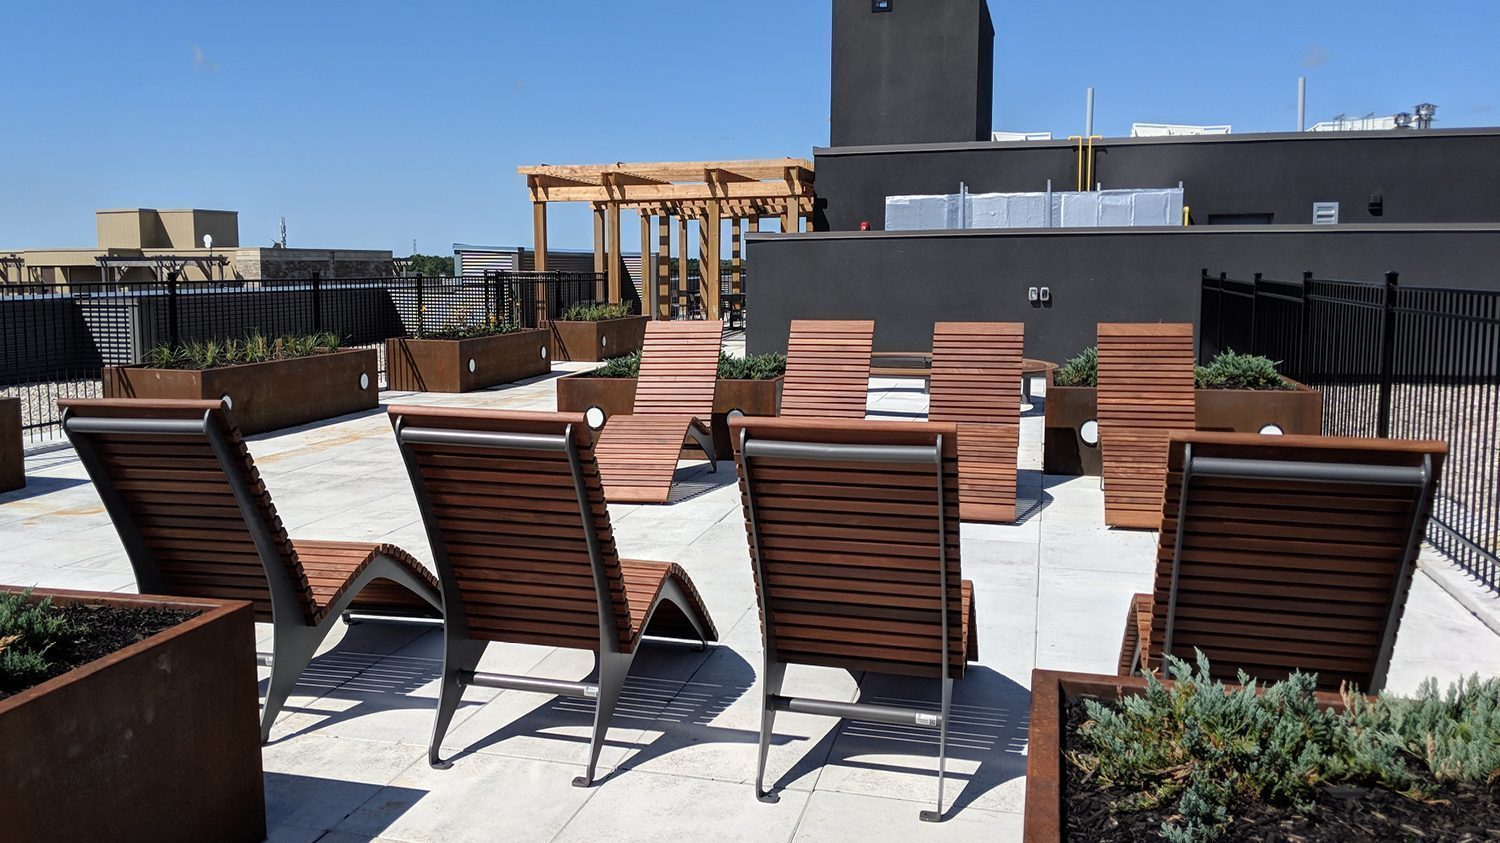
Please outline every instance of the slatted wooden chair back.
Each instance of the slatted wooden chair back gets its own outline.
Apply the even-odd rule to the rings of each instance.
[[[963,519],[975,521],[1013,521],[1016,516],[1017,455],[1019,443],[1022,363],[1024,346],[1024,324],[1018,323],[977,322],[940,322],[935,324],[929,393],[929,419],[958,425],[960,506]]]
[[[688,320],[684,321],[652,321],[647,324],[633,409],[633,413],[639,415],[655,414],[690,415],[708,419],[712,414],[723,330],[722,323],[716,320]]]
[[[1164,487],[1167,439],[1171,432],[1195,429],[1194,348],[1193,328],[1191,324],[1129,323],[1101,323],[1098,327],[1098,367],[1097,414],[1103,470],[1106,525],[1122,527],[1153,528],[1158,524]]]
[[[1206,653],[1218,675],[1232,679],[1238,668],[1266,681],[1283,677],[1295,669],[1318,672],[1320,686],[1335,689],[1345,680],[1371,691],[1381,688],[1447,447],[1443,443],[1305,436],[1270,437],[1252,434],[1188,433],[1173,436],[1151,614],[1148,662],[1155,667],[1166,650],[1170,615],[1171,653],[1191,661],[1196,647]],[[1313,480],[1216,475],[1210,467],[1215,460],[1269,461],[1269,471],[1286,473],[1303,465],[1325,466],[1322,472],[1352,470],[1353,479]],[[1397,484],[1374,473],[1393,466],[1418,484]],[[1183,506],[1183,469],[1190,449],[1195,470],[1190,474]],[[1173,566],[1182,512],[1180,556],[1173,602]]]
[[[780,416],[785,417],[863,419],[866,415],[875,322],[869,320],[849,321],[792,320],[790,327],[785,378],[783,382]]]
[[[391,412],[424,517],[443,588],[457,583],[457,595],[444,594],[449,623],[466,618],[470,638],[596,650],[600,647],[600,594],[596,587],[590,545],[596,542],[605,583],[607,611],[612,615],[622,649],[629,649],[631,624],[619,562],[587,426],[582,415],[402,407]],[[567,451],[466,444],[462,435],[467,432],[556,439],[570,436],[576,448],[583,488],[581,498]],[[451,441],[417,441],[425,431],[449,436]]]
[[[124,399],[91,399],[58,402],[64,413],[64,426],[122,538],[142,592],[174,596],[249,600],[259,621],[272,620],[272,602],[268,576],[286,577],[309,622],[318,614],[308,580],[242,437],[219,402]],[[146,434],[118,432],[90,432],[91,420],[176,423],[186,432]],[[231,478],[247,490],[246,507],[236,498]],[[211,437],[220,439],[226,459],[221,460]],[[266,547],[257,548],[256,531],[266,538]]]
[[[940,676],[944,608],[941,583],[946,579],[950,675],[962,677],[965,661],[965,623],[960,564],[956,428],[952,424],[745,418],[732,422],[762,619],[777,661],[919,676]],[[850,458],[865,446],[923,449],[940,448],[941,462],[929,455],[912,460]],[[804,443],[797,457],[757,455],[765,443]]]

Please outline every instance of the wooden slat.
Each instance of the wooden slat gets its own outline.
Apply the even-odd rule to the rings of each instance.
[[[972,595],[962,577],[959,552],[958,432],[953,424],[747,418],[732,422],[737,447],[741,428],[753,439],[855,444],[928,445],[943,437],[942,471],[928,465],[754,458],[740,482],[752,552],[764,577],[756,586],[764,594],[767,613],[763,617],[780,661],[922,676],[941,675],[942,601],[947,600],[950,643],[949,675],[961,676],[966,662],[978,655],[970,623]],[[946,559],[948,594],[941,592],[940,558]],[[855,513],[891,511],[891,516],[862,518]],[[753,505],[760,535],[747,522]]]
[[[960,510],[964,521],[1009,522],[1016,518],[1016,484],[1020,421],[1020,383],[1024,345],[1023,323],[939,322],[934,327],[929,420],[958,423]]]
[[[1411,580],[1399,578],[1406,558],[1407,529],[1416,505],[1413,489],[1368,484],[1246,481],[1204,477],[1193,478],[1185,506],[1182,500],[1182,468],[1186,446],[1191,443],[1195,456],[1385,465],[1418,465],[1429,454],[1438,473],[1447,448],[1441,443],[1196,433],[1174,435],[1170,443],[1163,518],[1153,595],[1136,596],[1134,633],[1145,645],[1145,665],[1161,665],[1179,514],[1185,512],[1183,553],[1179,569],[1172,653],[1191,660],[1196,647],[1208,656],[1217,675],[1230,680],[1242,668],[1257,678],[1274,681],[1297,669],[1318,672],[1320,688],[1335,689],[1347,681],[1369,689],[1392,600],[1402,604]],[[1379,513],[1375,527],[1366,513],[1348,508],[1351,499]],[[1236,505],[1203,505],[1203,500],[1220,500],[1232,494]],[[1121,668],[1129,667],[1129,654],[1122,651]]]
[[[790,328],[786,368],[780,413],[782,417],[863,419],[866,415],[874,326],[874,321],[828,321],[792,320]]]
[[[1106,524],[1110,526],[1155,529],[1160,525],[1167,438],[1172,431],[1192,431],[1195,425],[1194,354],[1193,327],[1189,324],[1132,323],[1101,323],[1098,327],[1098,422],[1102,460]]]

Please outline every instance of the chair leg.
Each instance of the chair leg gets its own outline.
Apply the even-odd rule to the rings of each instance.
[[[262,713],[261,728],[262,744],[268,742],[273,724],[301,675],[308,665],[329,628],[326,623],[317,627],[293,626],[275,626],[270,678]]]
[[[922,811],[919,818],[925,822],[939,822],[943,821],[944,789],[944,781],[946,769],[946,745],[949,726],[953,681],[951,677],[944,677],[942,681],[942,695],[939,733],[937,805],[935,811]]]
[[[771,701],[771,697],[780,695],[787,667],[783,664],[766,664],[762,684],[762,717],[759,738],[757,768],[755,783],[756,796],[759,801],[767,803],[779,803],[779,795],[765,791],[764,782],[770,739],[772,734],[776,712]]]
[[[706,458],[710,465],[710,473],[717,473],[717,459],[714,444],[711,436],[706,434],[694,427],[689,429],[689,435],[697,445],[704,453]]]
[[[573,786],[582,788],[591,787],[595,783],[597,763],[617,704],[635,654],[599,652],[598,657],[598,693],[596,704],[595,720],[590,744],[589,757],[585,774],[572,780]]]
[[[435,769],[450,769],[453,762],[440,758],[440,746],[462,697],[461,673],[474,671],[485,650],[486,642],[447,637],[445,630],[444,657],[439,697],[428,755],[429,765]]]

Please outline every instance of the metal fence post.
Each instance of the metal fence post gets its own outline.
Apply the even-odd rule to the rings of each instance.
[[[176,269],[169,271],[167,280],[168,300],[168,343],[170,347],[175,349],[179,344],[179,311],[178,292],[179,273]]]
[[[1298,339],[1297,379],[1306,382],[1310,376],[1308,372],[1309,316],[1307,302],[1308,288],[1313,280],[1313,272],[1305,271],[1302,276],[1302,285],[1299,292],[1298,311]]]
[[[1262,273],[1256,272],[1252,277],[1250,330],[1249,334],[1250,340],[1249,354],[1255,355],[1260,353],[1257,332],[1260,302]]]
[[[1388,272],[1385,276],[1385,294],[1383,304],[1378,416],[1377,425],[1377,436],[1381,438],[1389,438],[1390,434],[1392,407],[1392,398],[1394,375],[1396,326],[1395,317],[1395,302],[1398,285],[1398,272]]]
[[[323,329],[321,294],[321,273],[314,270],[311,274],[312,306],[312,333],[321,333]]]
[[[414,335],[419,337],[423,332],[423,321],[425,313],[424,290],[424,276],[422,272],[417,272],[414,277],[416,288],[416,322]]]

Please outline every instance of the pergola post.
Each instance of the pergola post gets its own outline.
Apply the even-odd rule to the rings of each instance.
[[[641,314],[655,314],[656,308],[655,268],[657,259],[652,252],[652,214],[643,208],[640,212],[640,234],[641,250],[640,289],[643,297]]]
[[[533,271],[537,273],[547,272],[548,245],[547,206],[546,202],[533,202],[534,242]],[[545,323],[548,315],[548,303],[549,291],[547,282],[539,274],[535,283],[535,299],[536,325],[540,326]]]
[[[603,277],[606,273],[607,247],[605,240],[605,213],[603,205],[596,203],[593,207],[595,288],[593,297],[595,301],[603,301],[605,297]]]
[[[784,204],[783,212],[781,216],[782,220],[782,229],[784,233],[797,233],[799,229],[798,223],[799,217],[795,200],[789,199]]]
[[[742,219],[736,215],[731,222],[731,261],[732,265],[731,292],[737,295],[742,293]]]
[[[607,301],[612,304],[622,303],[622,278],[624,274],[624,264],[622,242],[622,235],[619,202],[609,202],[606,206],[607,245],[606,249],[607,271]]]
[[[719,203],[709,202],[704,215],[700,220],[700,296],[706,319],[719,319],[720,280],[721,276],[721,215]]]
[[[678,237],[678,278],[676,287],[672,292],[674,299],[677,303],[679,316],[685,315],[685,309],[686,301],[683,292],[684,286],[687,282],[689,274],[689,255],[691,251],[688,242],[689,226],[688,212],[685,208],[679,216]]]
[[[671,216],[665,213],[658,218],[658,254],[655,285],[656,289],[654,319],[670,319],[670,295],[669,284],[671,268]]]

